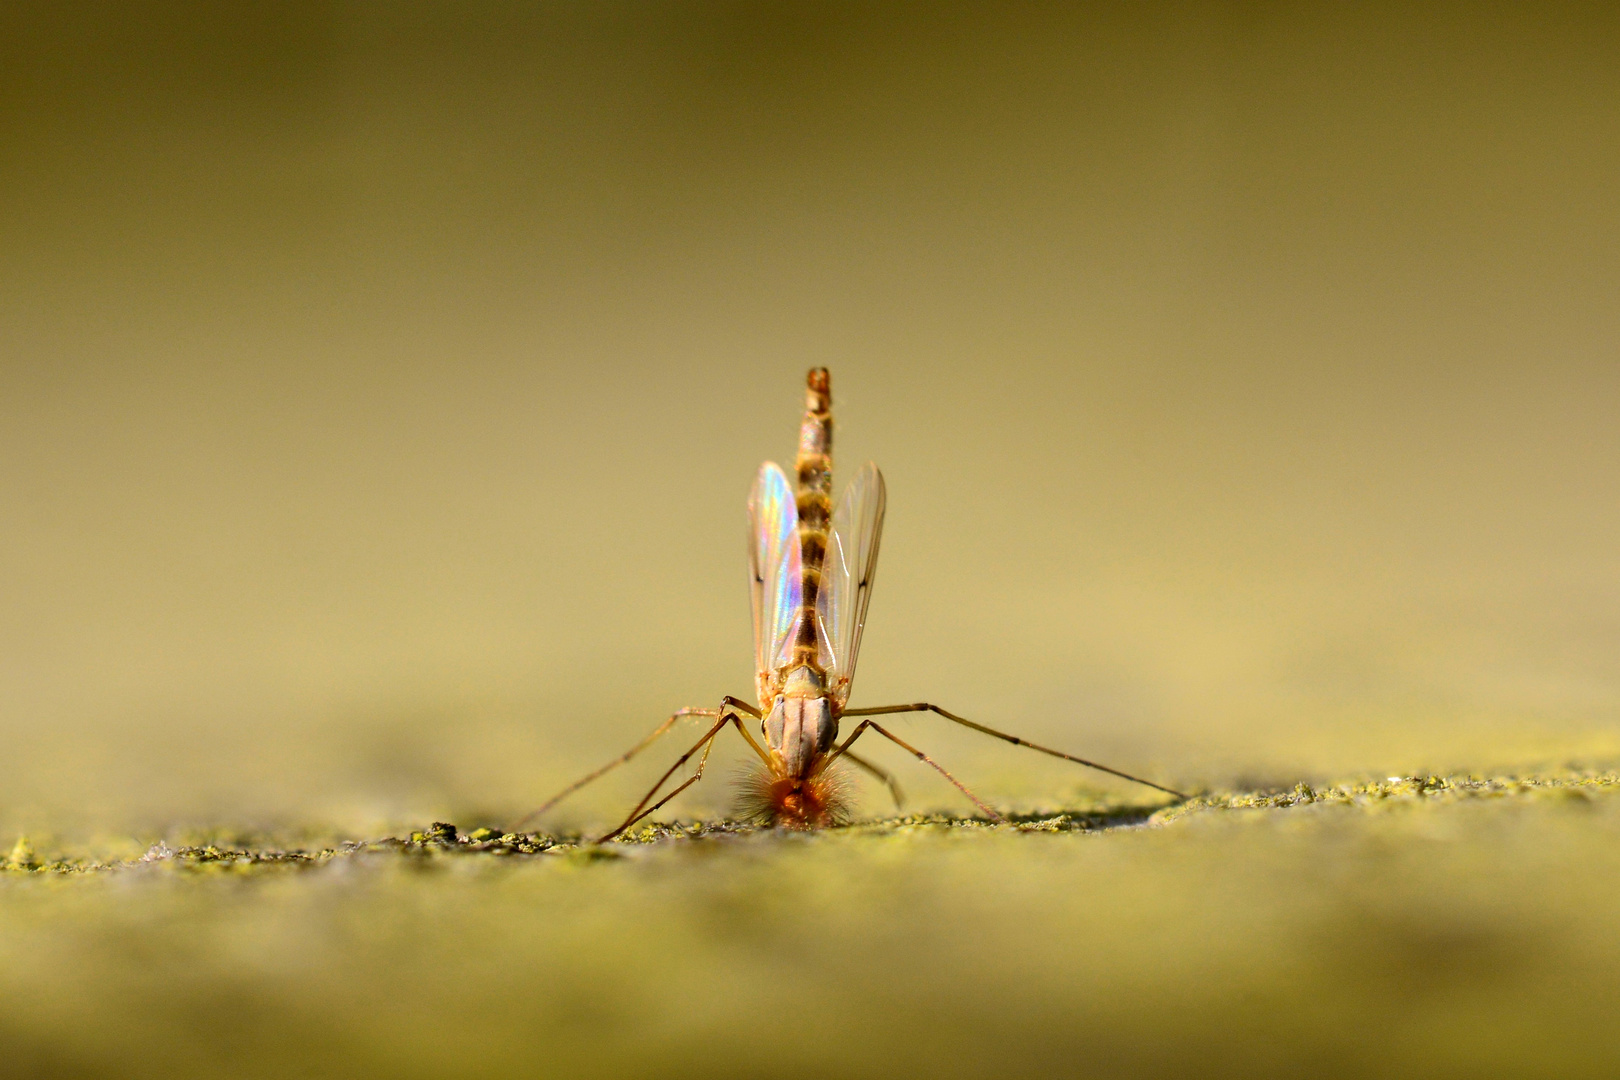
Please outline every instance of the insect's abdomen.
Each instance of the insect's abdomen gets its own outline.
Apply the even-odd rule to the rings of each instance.
[[[798,530],[803,578],[800,617],[797,622],[793,666],[808,664],[819,668],[816,611],[821,569],[825,556],[831,512],[831,454],[832,424],[829,374],[824,367],[810,370],[807,379],[807,403],[796,457]]]

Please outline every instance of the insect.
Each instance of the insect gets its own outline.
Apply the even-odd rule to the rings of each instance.
[[[1181,792],[1109,767],[998,731],[925,702],[853,709],[847,707],[876,569],[886,503],[885,481],[874,463],[866,463],[832,505],[830,379],[825,367],[810,370],[793,483],[776,463],[761,465],[748,502],[750,567],[758,708],[728,694],[717,708],[685,708],[676,712],[633,748],[563,790],[520,822],[519,826],[545,813],[564,798],[632,758],[687,717],[713,720],[705,732],[661,777],[618,827],[597,842],[611,841],[701,780],[717,737],[728,725],[735,728],[760,761],[743,783],[740,804],[745,816],[769,824],[812,829],[849,820],[849,787],[839,766],[845,762],[884,781],[898,806],[902,797],[895,777],[850,749],[868,730],[892,742],[938,772],[993,821],[1006,822],[941,765],[872,718],[901,713],[930,713],[990,736],[1184,798]],[[666,784],[696,756],[693,774],[660,798]],[[862,719],[844,741],[838,742],[841,719]],[[743,718],[759,722],[758,738]]]

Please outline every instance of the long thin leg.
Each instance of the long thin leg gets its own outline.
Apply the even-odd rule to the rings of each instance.
[[[690,716],[719,717],[729,708],[741,711],[758,719],[761,715],[758,709],[739,699],[728,695],[723,699],[721,709],[687,707],[677,711],[650,734],[628,751],[567,787],[542,805],[514,823],[510,831],[519,831],[522,826],[543,815],[566,797],[620,765],[624,764],[671,729],[680,720]],[[764,752],[744,730],[744,735],[763,758]]]
[[[842,756],[846,757],[854,764],[885,784],[897,809],[903,809],[904,795],[895,777],[885,770],[845,749]]]
[[[935,705],[925,703],[845,710],[844,716],[869,716],[929,711],[969,728],[1013,744],[1078,764],[1156,789],[1184,800],[1191,796],[1157,783],[1132,775],[1111,767],[1030,742],[1021,738],[998,731],[956,715]]]
[[[740,703],[728,695],[718,713],[720,720],[709,733],[671,766],[631,813],[631,824],[645,814],[641,812],[673,774],[705,743],[712,739],[727,722],[731,722],[765,764],[770,765],[769,755],[747,731],[742,725],[732,707]],[[701,777],[702,764],[706,764],[708,753],[706,749],[696,776]],[[627,826],[621,826],[620,831],[624,830]],[[659,806],[668,801],[667,797]]]
[[[718,722],[695,744],[672,765],[636,806],[622,824],[595,842],[604,843],[617,837],[641,820],[657,810],[702,778],[715,737],[727,723],[732,723],[767,764],[770,758],[740,723],[736,714],[728,709]],[[674,773],[701,749],[703,754],[693,775],[667,795],[651,806],[647,805]]]
[[[761,719],[763,715],[759,709],[733,696],[728,695],[723,698],[722,708],[730,708],[757,719]]]
[[[849,755],[849,747],[869,728],[876,731],[937,771],[968,798],[987,816],[998,823],[1006,824],[1005,818],[980,800],[964,785],[945,769],[922,752],[871,720],[865,720],[837,750],[826,759],[823,770],[839,757]]]
[[[615,768],[630,761],[633,757],[670,730],[681,720],[690,716],[719,717],[722,710],[702,708],[682,708],[669,717],[650,734],[626,752],[565,788],[543,804],[514,823],[509,831],[518,833],[524,825],[546,813],[566,797]]]
[[[704,750],[718,733],[730,720],[729,714],[720,719],[706,732],[702,738],[687,751],[662,775],[654,786],[636,805],[624,822],[610,833],[600,838],[596,843],[603,843],[618,836],[630,827],[644,815],[643,810],[674,773],[699,750]],[[677,791],[684,789],[691,781],[678,787]],[[707,751],[702,761],[707,761]],[[702,774],[700,770],[693,779]]]
[[[711,737],[693,775],[653,805],[633,816],[612,833],[599,839],[596,843],[604,843],[618,836],[671,801],[689,787],[701,780],[710,753],[715,742]]]

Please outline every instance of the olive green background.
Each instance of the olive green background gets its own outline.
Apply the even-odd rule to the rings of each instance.
[[[397,821],[508,819],[683,706],[751,692],[742,505],[758,461],[791,456],[806,367],[831,367],[841,469],[876,459],[890,481],[890,513],[855,703],[921,699],[1178,784],[1196,786],[1591,761],[1620,749],[1620,362],[1620,21],[1606,5],[336,4],[8,4],[0,9],[0,733],[6,751],[0,825],[37,832],[318,820],[357,834]],[[1000,805],[1054,804],[1093,780],[917,720],[904,729]],[[580,801],[561,824],[603,819],[632,795],[636,775]],[[916,806],[960,806],[948,787],[908,770]],[[723,782],[672,808],[689,815],[726,809]]]

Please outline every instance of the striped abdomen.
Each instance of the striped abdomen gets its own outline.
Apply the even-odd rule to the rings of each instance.
[[[808,373],[806,410],[802,423],[796,463],[796,496],[803,585],[792,667],[808,665],[819,670],[816,610],[820,586],[820,573],[826,551],[831,514],[831,451],[832,425],[829,375],[825,368],[815,368]]]

